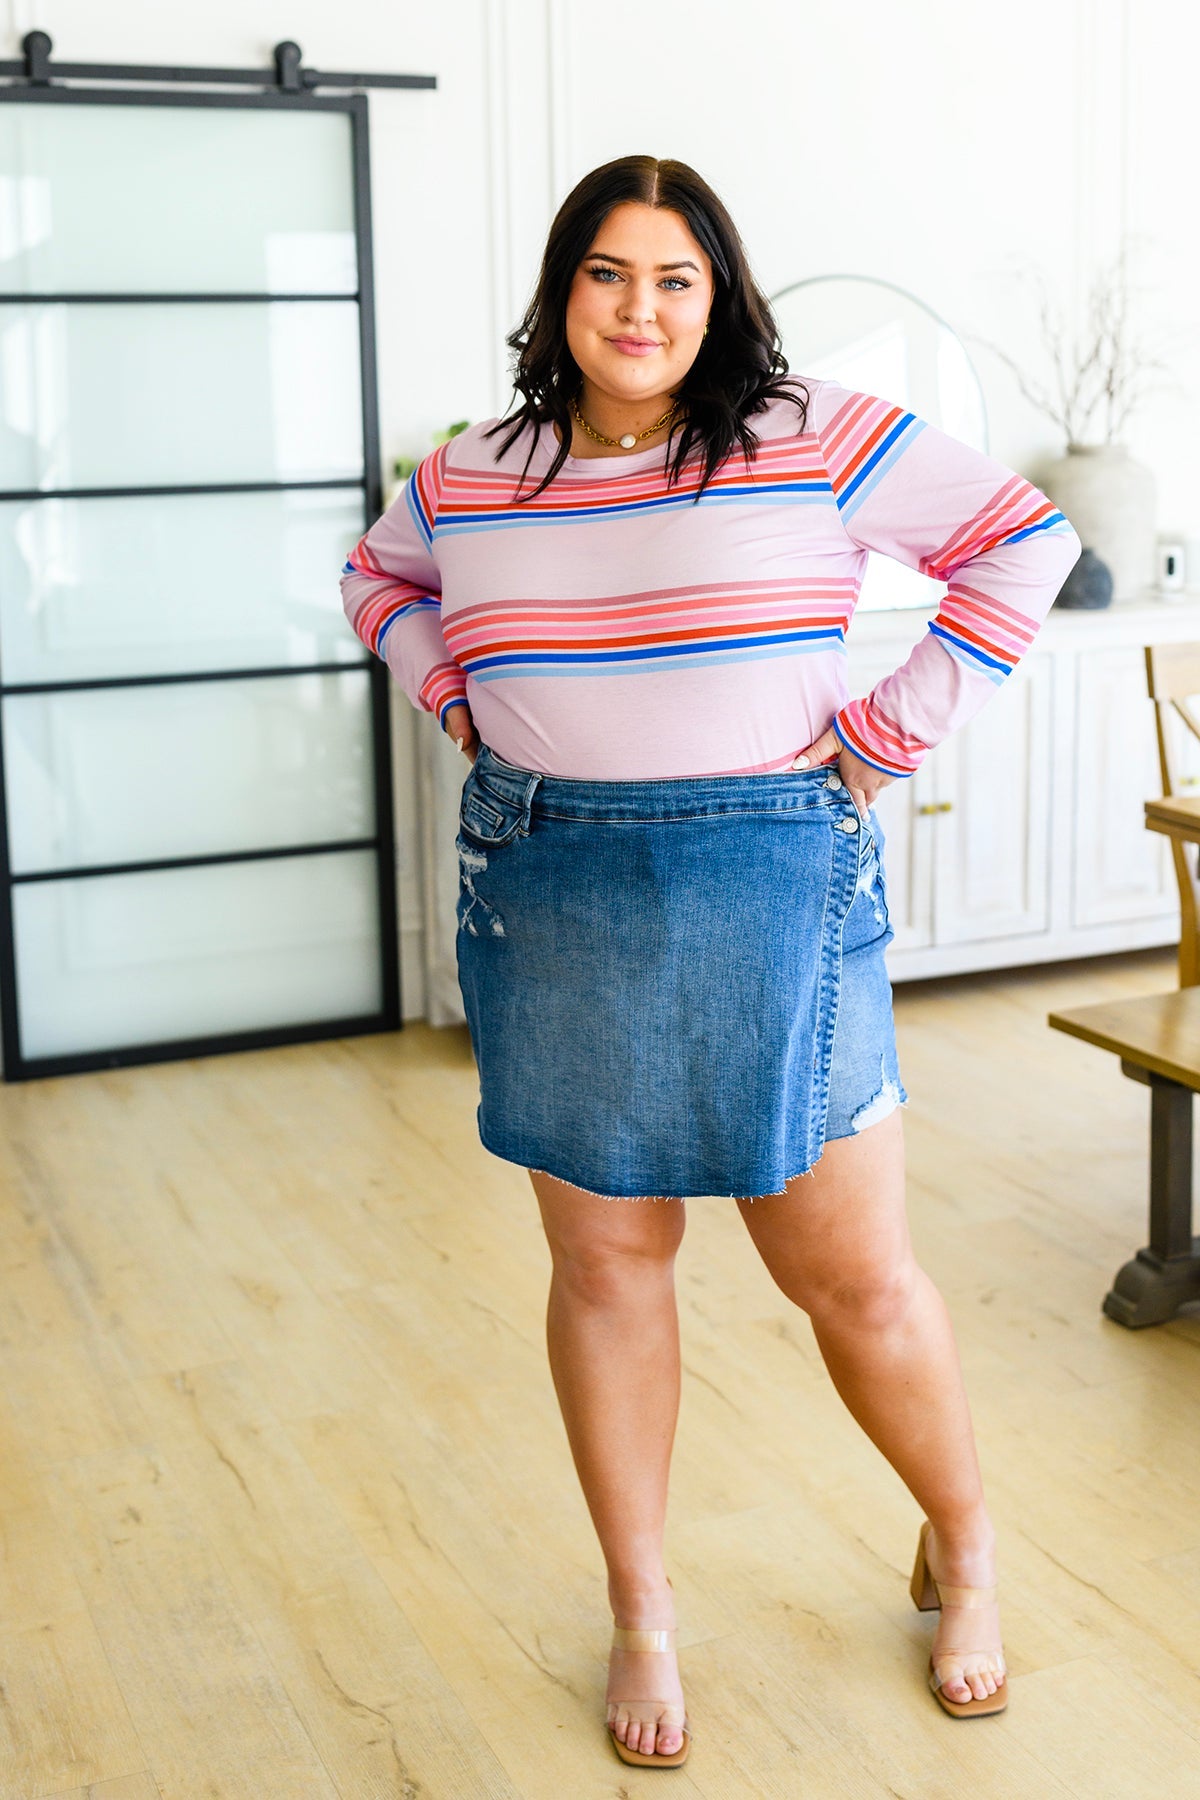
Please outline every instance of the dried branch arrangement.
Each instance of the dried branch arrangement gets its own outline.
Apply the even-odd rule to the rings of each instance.
[[[1048,297],[1043,277],[1035,271],[1041,297],[1039,310],[1042,335],[1051,359],[1052,379],[1047,386],[1039,383],[999,345],[980,338],[1011,370],[1023,395],[1064,431],[1069,451],[1116,443],[1127,421],[1153,385],[1149,378],[1156,372],[1167,373],[1167,364],[1148,355],[1143,344],[1132,336],[1130,320],[1130,290],[1127,248],[1123,248],[1114,261],[1097,275],[1091,287],[1084,325],[1078,333],[1071,332]]]

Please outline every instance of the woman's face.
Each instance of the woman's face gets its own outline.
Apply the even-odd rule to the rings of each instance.
[[[568,346],[583,375],[585,399],[589,390],[615,401],[646,406],[678,388],[699,351],[714,292],[710,261],[679,213],[632,202],[618,204],[607,216],[575,273],[567,301],[566,332]]]

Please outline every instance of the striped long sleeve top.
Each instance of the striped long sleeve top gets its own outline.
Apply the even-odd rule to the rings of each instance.
[[[700,462],[690,456],[679,484],[668,488],[663,450],[569,460],[535,501],[514,499],[530,441],[527,431],[499,461],[479,424],[432,452],[352,553],[341,576],[346,614],[363,643],[382,657],[414,706],[439,714],[465,699],[481,738],[504,760],[551,776],[614,780],[781,771],[831,725],[848,748],[890,777],[911,776],[929,750],[974,715],[1022,658],[1081,549],[1077,534],[1047,498],[1020,475],[885,399],[807,378],[807,419],[782,398],[750,421],[760,440],[756,456],[731,455],[696,503]],[[947,583],[938,610],[907,660],[863,698],[847,698],[846,636],[872,549]],[[527,496],[552,459],[558,443],[549,424],[540,429],[523,491]]]

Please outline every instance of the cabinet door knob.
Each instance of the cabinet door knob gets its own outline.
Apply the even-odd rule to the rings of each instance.
[[[937,803],[927,803],[920,806],[916,809],[919,816],[925,816],[942,813],[950,813],[953,809],[953,804],[950,800]]]

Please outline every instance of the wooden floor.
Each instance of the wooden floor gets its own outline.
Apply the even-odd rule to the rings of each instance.
[[[923,1684],[933,1618],[915,1613],[906,1591],[919,1518],[913,1501],[839,1405],[803,1317],[774,1290],[729,1200],[693,1200],[679,1269],[685,1374],[668,1539],[694,1745],[688,1768],[671,1776],[623,1768],[602,1728],[608,1616],[601,1565],[571,1466],[544,1355],[548,1259],[527,1176],[478,1147],[474,1071],[465,1031],[430,1031],[0,1088],[0,1795],[125,1800],[443,1800],[661,1795],[1007,1800],[1200,1795],[1200,1316],[1132,1334],[1099,1313],[1112,1273],[1145,1240],[1145,1090],[1121,1078],[1115,1060],[1046,1028],[1048,1009],[1172,986],[1171,958],[1152,953],[1028,973],[964,978],[896,991],[915,1236],[958,1329],[999,1541],[1011,1707],[999,1720],[951,1721]]]

